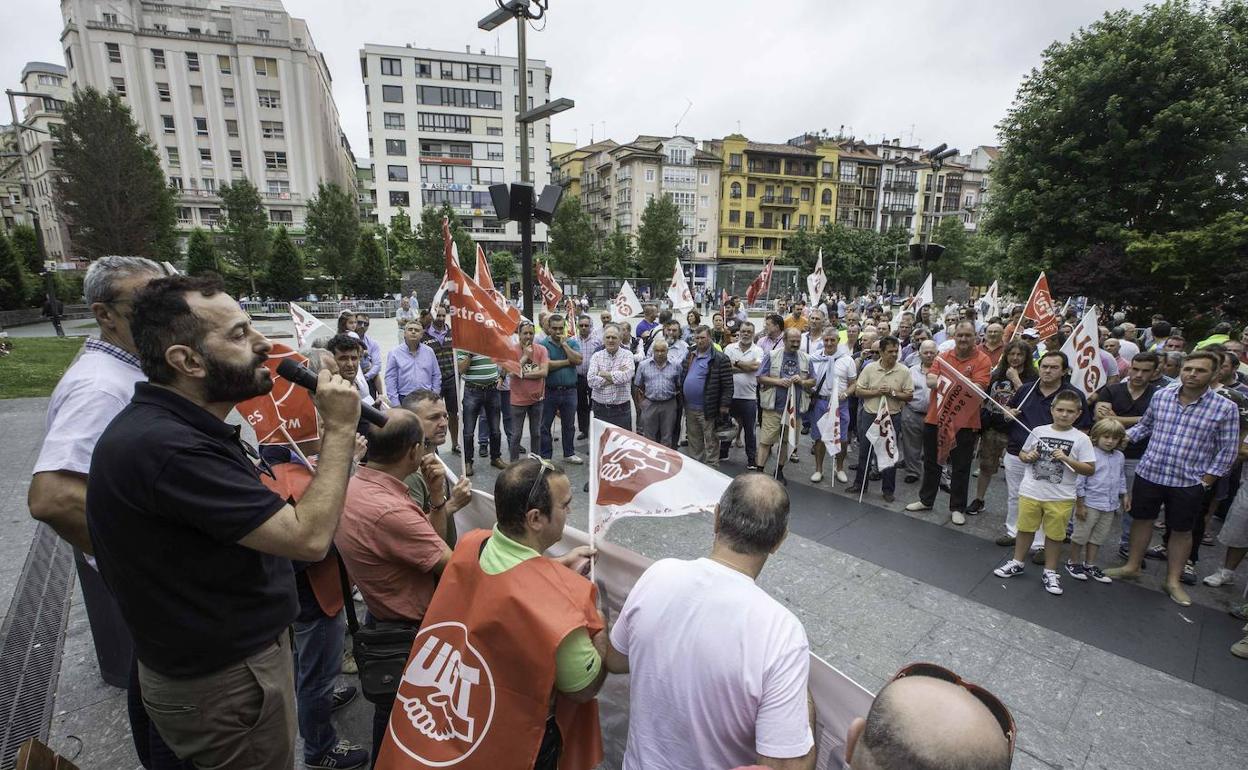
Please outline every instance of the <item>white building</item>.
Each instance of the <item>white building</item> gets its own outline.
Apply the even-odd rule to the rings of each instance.
[[[56,140],[63,122],[61,113],[71,94],[64,66],[44,62],[30,62],[22,70],[21,91],[43,95],[38,97],[16,97],[20,110],[21,159],[32,188],[27,193],[26,206],[33,206],[37,214],[46,257],[61,262],[67,262],[70,256],[68,231],[55,203],[53,183],[56,171]],[[13,169],[13,175],[24,184],[21,167]],[[33,225],[28,211],[21,221]]]
[[[519,132],[519,74],[517,58],[367,43],[360,51],[361,71],[365,87],[369,133],[369,151],[374,163],[378,221],[387,224],[398,209],[407,210],[415,223],[422,208],[450,203],[474,238],[498,249],[519,250],[519,232],[515,222],[499,223],[488,190],[490,184],[520,181]],[[542,120],[529,125],[530,180],[538,192],[551,181],[549,120]],[[528,109],[549,101],[551,70],[542,60],[527,61]],[[535,228],[534,243],[546,242],[546,227],[540,224]]]
[[[246,177],[259,189],[272,223],[285,225],[298,240],[302,238],[307,203],[321,182],[335,182],[354,196],[355,166],[331,93],[331,77],[323,57],[314,47],[306,21],[289,16],[279,0],[181,0],[176,4],[134,0],[61,0],[65,25],[61,40],[72,86],[114,90],[128,102],[139,126],[155,143],[170,184],[179,191],[178,222],[180,229],[214,226],[221,214],[220,185]]]

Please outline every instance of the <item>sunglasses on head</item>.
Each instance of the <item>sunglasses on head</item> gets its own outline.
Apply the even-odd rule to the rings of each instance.
[[[979,685],[968,682],[952,671],[936,664],[919,662],[907,665],[898,671],[890,681],[890,683],[906,677],[921,676],[942,680],[963,688],[983,704],[997,721],[1007,740],[1011,758],[1014,754],[1017,732],[1016,723],[1010,711],[999,698]]]
[[[526,498],[526,511],[535,507],[533,501],[538,488],[547,471],[555,471],[556,469],[553,463],[549,460],[543,458],[536,454],[529,453],[526,458],[538,461],[540,466],[539,471],[529,492]]]

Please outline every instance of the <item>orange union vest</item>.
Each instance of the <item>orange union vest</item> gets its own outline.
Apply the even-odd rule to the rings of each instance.
[[[305,575],[321,610],[329,617],[335,617],[345,606],[337,556],[331,548],[330,553],[319,562],[308,564]],[[261,480],[269,489],[293,505],[299,501],[315,476],[307,467],[296,461],[271,466],[272,477],[266,474],[260,474]]]
[[[603,629],[596,606],[596,587],[581,576],[547,558],[531,558],[499,575],[489,575],[480,568],[479,555],[491,531],[478,529],[461,537],[417,633],[398,692],[376,768],[380,770],[411,770],[415,768],[441,768],[499,770],[531,768],[537,757],[554,689],[556,649],[567,633],[585,626],[591,635]],[[578,705],[556,693],[555,712],[563,741],[560,770],[588,770],[601,762],[603,754],[596,701]]]

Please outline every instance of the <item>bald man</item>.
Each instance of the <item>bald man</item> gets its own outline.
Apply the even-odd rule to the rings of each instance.
[[[1012,760],[1009,742],[1000,723],[983,703],[962,686],[936,678],[916,675],[895,680],[884,687],[877,696],[866,719],[856,718],[847,733],[846,762],[856,770],[943,770],[947,768],[966,770],[1008,770]]]

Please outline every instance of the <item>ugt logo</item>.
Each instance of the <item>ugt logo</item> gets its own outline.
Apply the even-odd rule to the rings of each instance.
[[[631,502],[641,490],[675,476],[682,466],[681,455],[665,447],[642,440],[615,428],[608,428],[601,436],[599,480],[597,502],[601,505],[622,505]]]

